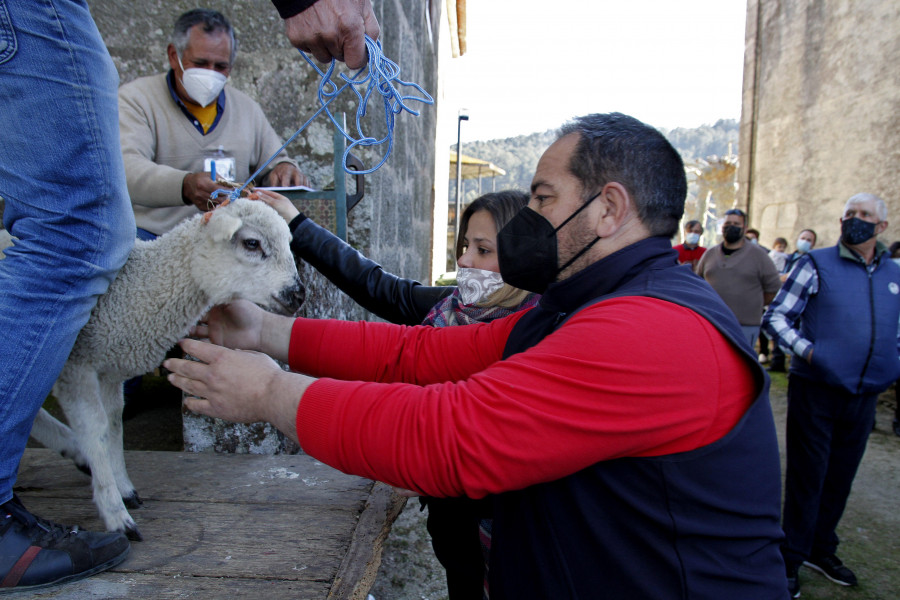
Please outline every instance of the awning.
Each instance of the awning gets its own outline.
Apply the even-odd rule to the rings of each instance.
[[[461,177],[464,179],[473,179],[506,175],[506,171],[487,161],[468,156],[464,154],[462,156]],[[456,179],[457,155],[456,151],[450,150],[450,178]]]

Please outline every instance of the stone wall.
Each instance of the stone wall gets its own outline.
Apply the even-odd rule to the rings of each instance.
[[[791,250],[801,228],[814,228],[819,234],[819,246],[834,244],[839,236],[839,216],[848,197],[862,191],[878,194],[888,203],[890,227],[880,239],[889,243],[900,238],[900,83],[896,66],[900,60],[900,4],[893,0],[859,0],[852,2],[813,0],[748,0],[744,82],[740,138],[739,205],[748,208],[751,224],[762,232],[761,242],[769,247],[775,237],[782,236],[791,241]]]
[[[181,0],[156,0],[134,3],[117,0],[91,0],[90,8],[118,69],[122,83],[168,69],[166,50],[174,21],[183,11],[200,6],[219,10],[231,20],[238,42],[238,52],[229,83],[259,101],[275,130],[286,140],[317,111],[316,94],[319,76],[287,41],[280,18],[269,0],[226,1],[212,0],[199,5]],[[431,275],[435,164],[436,107],[412,102],[410,106],[421,113],[417,118],[405,113],[397,117],[392,154],[384,166],[365,178],[365,198],[349,213],[348,242],[393,272],[427,282]],[[437,44],[441,34],[440,3],[430,3],[432,14],[426,19],[425,4],[418,0],[384,0],[374,4],[381,25],[384,55],[400,65],[402,80],[416,82],[437,99]],[[273,452],[286,448],[277,432],[260,426],[236,428],[201,421],[195,416],[186,416],[186,445],[193,450],[210,449],[244,452]],[[333,181],[333,125],[321,114],[288,148],[289,154],[297,159],[316,187],[324,187]],[[303,315],[322,318],[373,319],[312,269],[301,264],[301,274],[309,290]],[[330,105],[334,113],[345,112],[351,127],[357,107],[352,94],[345,94]],[[355,152],[367,168],[376,165],[386,148]],[[370,116],[383,115],[383,105],[377,97],[369,105]],[[372,135],[382,137],[385,130],[373,126]],[[313,208],[320,213],[329,209],[320,205]],[[356,191],[348,179],[348,192]]]

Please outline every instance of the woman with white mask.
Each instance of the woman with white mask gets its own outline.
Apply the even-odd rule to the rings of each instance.
[[[504,284],[500,276],[497,249],[497,233],[530,200],[527,193],[512,190],[486,194],[471,202],[461,216],[459,238],[456,249],[458,286],[429,286],[385,272],[379,264],[365,257],[338,237],[300,213],[286,197],[266,190],[257,190],[258,199],[273,207],[289,224],[293,237],[291,246],[295,255],[307,262],[364,308],[390,322],[411,325],[419,324],[440,327],[490,321],[536,305],[539,295]],[[481,598],[484,584],[486,556],[482,547],[482,539],[489,539],[490,498],[476,501],[466,498],[421,498],[422,504],[429,507],[427,524],[436,556],[446,570],[449,600]]]

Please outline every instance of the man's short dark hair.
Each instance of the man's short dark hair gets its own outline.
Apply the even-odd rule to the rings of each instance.
[[[640,220],[654,236],[673,237],[678,230],[678,224],[683,214],[687,190],[687,183],[682,159],[678,153],[660,132],[636,119],[621,113],[606,113],[579,117],[565,124],[559,131],[559,139],[571,133],[578,133],[580,138],[569,164],[569,171],[582,183],[585,201],[598,192],[608,182],[618,182],[624,186],[635,202]]]
[[[237,44],[231,23],[222,13],[209,9],[193,9],[184,13],[176,20],[171,41],[180,58],[188,45],[189,30],[196,25],[202,25],[202,31],[208,34],[221,31],[229,35],[231,42],[231,51],[230,62],[233,66],[237,50]]]
[[[690,220],[685,223],[684,228],[685,230],[689,230],[695,227],[696,226],[702,226],[702,225],[699,220]]]
[[[742,219],[744,225],[746,225],[747,219],[747,215],[743,210],[735,208],[731,208],[725,212],[725,216],[732,215],[739,215]],[[758,231],[757,234],[758,236]]]

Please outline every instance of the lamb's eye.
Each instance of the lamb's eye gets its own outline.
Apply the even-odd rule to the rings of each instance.
[[[243,245],[247,250],[255,252],[260,249],[260,241],[252,238],[247,239],[243,240]]]

